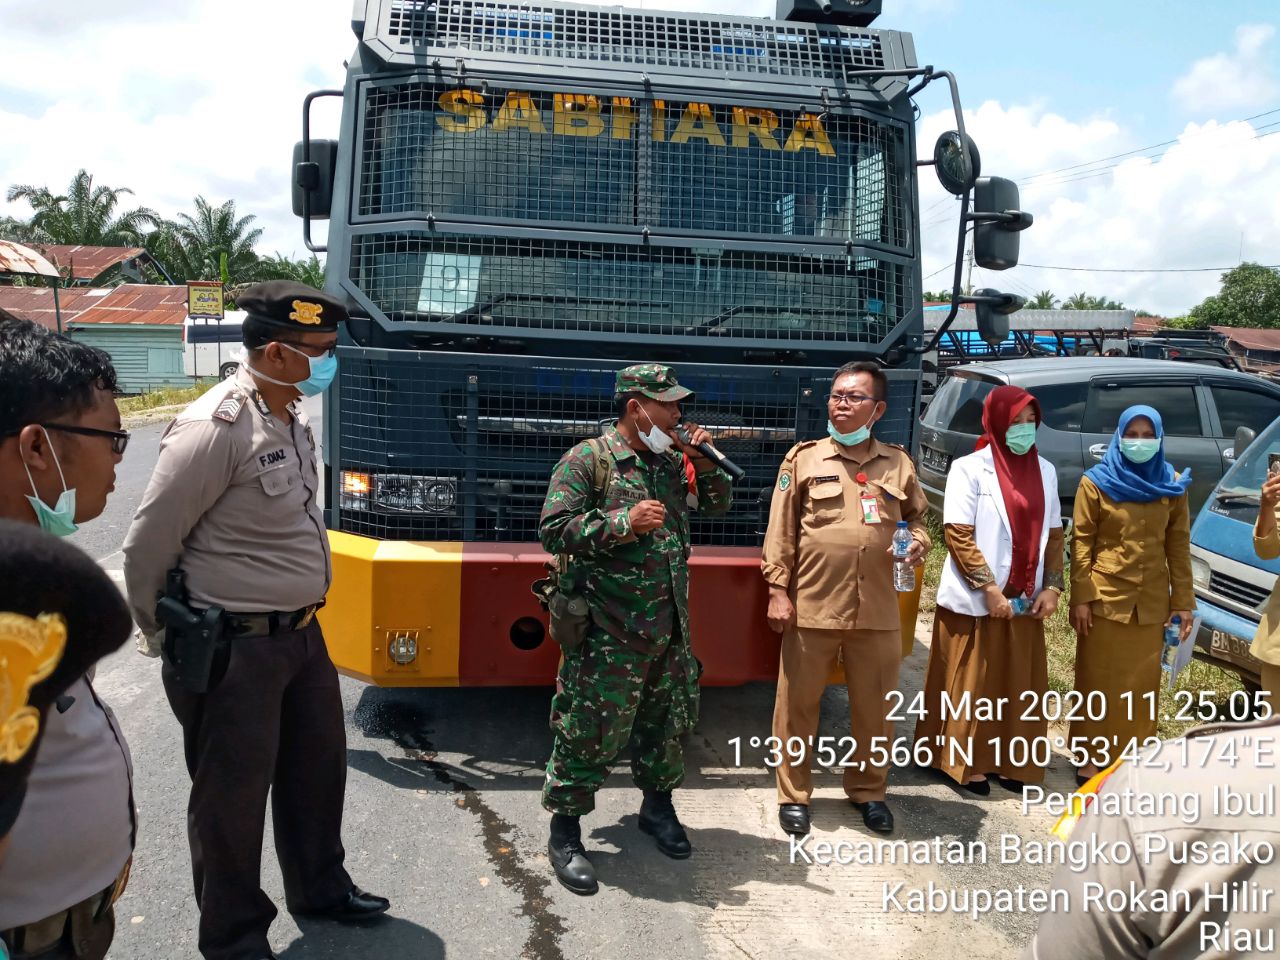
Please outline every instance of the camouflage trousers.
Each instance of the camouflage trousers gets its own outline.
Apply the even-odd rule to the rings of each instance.
[[[556,737],[547,767],[542,802],[547,811],[569,815],[584,815],[594,808],[596,793],[624,748],[630,744],[632,775],[637,787],[669,792],[684,779],[683,735],[697,723],[701,667],[693,656],[688,640],[678,636],[665,642],[655,642],[652,650],[639,650],[625,644],[593,624],[583,645],[563,658],[552,703],[550,723]]]

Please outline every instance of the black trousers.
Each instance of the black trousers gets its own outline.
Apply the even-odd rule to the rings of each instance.
[[[166,664],[163,678],[169,702],[183,728],[186,763],[193,780],[187,820],[196,898],[200,913],[198,947],[206,960],[248,960],[269,955],[267,932],[277,910],[259,884],[267,798],[271,798],[275,844],[290,910],[322,909],[336,903],[353,885],[343,865],[345,854],[340,837],[346,775],[345,726],[336,671],[329,657],[318,622],[298,631],[232,641],[225,675],[211,692],[195,695],[178,686]]]

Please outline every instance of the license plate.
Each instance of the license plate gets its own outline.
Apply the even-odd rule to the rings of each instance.
[[[1211,633],[1211,640],[1210,645],[1212,652],[1221,656],[1225,659],[1243,665],[1247,664],[1253,659],[1249,651],[1250,643],[1234,635],[1215,629]]]
[[[937,473],[944,473],[948,470],[951,460],[950,456],[935,450],[927,446],[921,446],[921,461],[923,466]]]

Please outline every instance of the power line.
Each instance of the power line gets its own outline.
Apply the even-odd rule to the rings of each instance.
[[[1224,267],[1166,268],[1101,268],[1046,265],[1027,263],[1018,263],[1019,267],[1062,271],[1068,272],[1105,273],[1155,273],[1159,274],[1170,273],[1224,272],[1233,270],[1242,265],[1238,263]],[[1280,269],[1280,264],[1259,265],[1269,269]]]
[[[1151,150],[1169,146],[1177,143],[1179,139],[1175,139],[1135,149],[1114,155],[1083,162],[1031,175],[1025,178],[1021,182],[1025,183],[1030,180],[1078,169],[1096,164],[1119,159]],[[1247,122],[1267,116],[1280,113],[1280,108],[1276,108],[1236,121],[1227,122]]]

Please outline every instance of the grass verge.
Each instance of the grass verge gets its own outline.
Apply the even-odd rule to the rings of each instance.
[[[1228,719],[1246,719],[1242,716],[1230,716],[1232,694],[1243,689],[1236,673],[1193,659],[1178,678],[1173,691],[1161,689],[1158,734],[1163,739],[1178,737],[1191,727],[1215,718],[1201,718],[1193,715],[1201,709],[1199,697],[1202,691],[1207,693],[1206,701],[1213,704],[1219,716]],[[1076,636],[1068,621],[1069,593],[1056,612],[1045,624],[1049,689],[1062,693],[1070,692],[1074,686]],[[941,526],[931,514],[927,522],[934,545],[926,561],[920,608],[921,621],[931,627],[936,605],[936,592],[946,554]],[[1180,691],[1188,691],[1194,704],[1189,710],[1187,694],[1179,695]]]
[[[188,404],[198,398],[218,381],[212,380],[202,380],[189,387],[167,387],[134,396],[118,398],[117,405],[121,414],[125,416],[136,414],[160,407]]]

